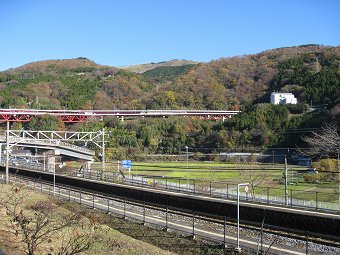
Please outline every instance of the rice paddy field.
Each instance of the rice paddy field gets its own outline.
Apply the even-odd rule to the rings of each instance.
[[[91,170],[103,173],[117,174],[118,178],[121,173],[125,176],[140,177],[146,180],[150,183],[155,183],[155,181],[165,180],[169,183],[184,185],[192,185],[194,182],[198,191],[200,189],[205,190],[212,186],[216,189],[232,191],[238,183],[242,183],[246,182],[250,184],[250,193],[265,197],[271,197],[276,196],[281,198],[285,196],[285,181],[284,177],[285,169],[285,164],[261,164],[257,163],[251,164],[222,163],[216,162],[195,162],[191,161],[187,162],[132,162],[131,169],[123,168],[120,162],[115,162],[106,162],[104,168],[100,162],[96,162],[91,166]],[[287,178],[288,190],[288,194],[291,198],[312,201],[320,201],[334,203],[338,203],[338,183],[334,182],[323,182],[307,183],[304,179],[304,172],[307,168],[295,165],[288,165],[288,173]]]

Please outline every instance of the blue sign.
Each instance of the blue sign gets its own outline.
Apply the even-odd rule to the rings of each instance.
[[[122,160],[121,165],[122,163],[122,168],[130,169],[132,165],[132,161],[130,160]]]

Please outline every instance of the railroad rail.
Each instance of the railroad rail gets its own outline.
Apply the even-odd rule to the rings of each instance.
[[[56,182],[60,184],[65,184],[80,188],[87,189],[93,192],[105,194],[113,194],[118,197],[137,200],[172,207],[181,211],[185,210],[194,211],[199,215],[219,219],[223,216],[227,216],[235,220],[236,212],[236,201],[230,199],[210,197],[199,194],[193,194],[181,193],[174,191],[155,189],[118,183],[112,183],[96,180],[91,180],[75,177],[60,175],[56,175]],[[268,228],[280,231],[288,231],[292,233],[301,234],[308,232],[310,236],[317,238],[322,237],[329,240],[340,242],[340,215],[336,213],[306,210],[299,208],[291,208],[282,206],[267,204],[261,204],[243,201],[240,204],[240,213],[242,221],[254,226],[260,226],[264,218]],[[9,169],[14,173],[52,182],[54,177],[52,173],[14,168]]]
[[[178,211],[177,208],[172,208],[168,206],[159,206],[158,204],[135,200],[117,197],[111,194],[99,193],[87,190],[80,189],[65,185],[58,185],[52,190],[53,186],[49,183],[44,181],[35,179],[18,177],[12,177],[12,182],[22,183],[38,191],[47,193],[66,200],[79,203],[94,209],[99,209],[107,213],[123,216],[125,219],[130,218],[146,224],[159,226],[167,230],[174,230],[193,237],[198,236],[218,243],[222,243],[225,247],[235,247],[236,241],[235,233],[236,229],[234,222],[225,217],[215,218],[197,215],[193,212],[189,211]],[[334,249],[335,251],[339,250],[340,244],[318,238],[310,237],[307,232],[300,235],[277,231],[267,228],[260,228],[241,224],[243,236],[241,236],[240,241],[241,247],[255,252],[260,251],[262,255],[266,250],[266,254],[292,254],[296,255],[311,254],[318,254],[309,247],[312,246],[315,250],[315,245],[326,246],[327,251]],[[285,246],[284,243],[288,241],[294,239],[292,243],[298,244],[298,246]],[[301,249],[304,244],[305,248]]]

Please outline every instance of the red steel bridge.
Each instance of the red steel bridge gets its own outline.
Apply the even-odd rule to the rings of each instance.
[[[96,119],[101,119],[107,116],[114,116],[122,119],[132,117],[157,117],[180,116],[188,116],[193,118],[211,120],[225,120],[241,112],[239,111],[209,110],[46,110],[24,109],[0,109],[0,122],[28,122],[35,116],[51,115],[59,118],[62,122],[73,123]]]

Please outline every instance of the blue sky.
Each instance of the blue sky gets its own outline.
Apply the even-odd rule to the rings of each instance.
[[[335,46],[340,45],[340,0],[334,0],[142,0],[0,0],[0,25],[1,29],[0,46],[0,70],[4,70],[38,60],[86,57],[100,64],[106,65],[119,66],[177,59],[186,59],[205,62],[223,57],[256,53],[268,49],[314,43]]]

